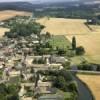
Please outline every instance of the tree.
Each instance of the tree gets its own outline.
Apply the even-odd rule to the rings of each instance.
[[[76,40],[75,35],[72,39],[72,49],[75,50],[76,48]]]
[[[66,54],[66,51],[64,49],[58,48],[56,49],[58,49],[57,52],[58,50],[57,54],[61,56]]]
[[[85,51],[84,47],[80,46],[76,48],[76,55],[82,55],[86,52]]]
[[[78,86],[76,82],[77,81],[73,81],[68,85],[70,86],[68,86],[71,91],[73,91],[78,92],[77,87],[78,89]]]
[[[10,85],[0,84],[0,100],[19,100],[19,98],[18,94],[19,90],[18,85],[14,85],[12,84]]]
[[[31,22],[27,23],[15,23],[11,28],[10,32],[7,32],[4,34],[10,38],[16,37],[15,38],[19,36],[28,36],[32,34],[33,33],[38,35],[38,37],[40,37],[40,33],[41,31],[44,27],[45,26],[38,24],[40,23],[34,23],[36,22],[32,23]]]
[[[67,61],[61,65],[66,69],[71,69],[70,64],[72,64],[68,61]]]
[[[48,39],[52,36],[51,35],[49,32],[46,32],[45,38]]]
[[[54,86],[55,87],[60,89],[64,91],[68,90],[67,89],[67,86],[66,81],[63,76],[57,76],[59,77],[55,77],[57,78],[55,79],[53,84]]]

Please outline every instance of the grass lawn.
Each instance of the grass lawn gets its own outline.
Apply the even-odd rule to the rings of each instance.
[[[3,71],[0,70],[0,77],[2,77]]]
[[[52,37],[49,41],[49,42],[54,48],[58,47],[59,48],[69,50],[67,49],[71,48],[71,44],[67,38],[66,40],[66,37],[62,35],[58,35],[56,36],[52,36]]]
[[[66,99],[71,100],[71,99],[73,95],[73,93],[71,92],[64,92],[60,90],[57,90],[57,95],[62,95],[64,99]]]
[[[71,62],[72,65],[75,64],[77,65],[83,62],[83,61],[87,61],[86,60],[84,56],[77,56],[70,58],[72,63]]]

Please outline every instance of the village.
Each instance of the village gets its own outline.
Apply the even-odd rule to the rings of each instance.
[[[4,98],[1,100],[55,100],[81,100],[81,98],[84,100],[84,95],[88,94],[86,98],[90,98],[91,96],[91,100],[92,100],[93,96],[91,92],[78,77],[77,75],[92,74],[99,74],[100,68],[98,64],[91,63],[84,59],[85,49],[83,46],[77,46],[77,40],[75,36],[71,37],[71,43],[65,36],[61,35],[53,35],[49,32],[45,31],[44,32],[45,26],[39,23],[38,22],[36,17],[35,19],[34,14],[30,16],[16,16],[7,20],[1,21],[1,27],[9,28],[9,31],[5,32],[4,36],[0,39],[0,88],[1,90],[6,89],[3,87],[6,87],[8,92],[7,92],[6,96],[1,93],[0,98]],[[83,89],[85,92],[85,94],[82,93]],[[50,18],[47,17],[48,21]]]
[[[24,94],[26,94],[27,90],[26,92],[25,87],[29,89],[29,88],[34,90],[35,91],[36,91],[38,87],[39,90],[37,91],[41,94],[53,94],[51,90],[52,90],[52,83],[50,82],[43,82],[44,76],[39,76],[40,78],[37,84],[34,82],[37,75],[36,73],[40,70],[59,70],[63,69],[62,63],[68,60],[63,57],[55,57],[57,56],[52,57],[52,61],[50,61],[51,55],[35,56],[31,48],[26,47],[26,44],[31,45],[36,45],[34,44],[39,42],[37,41],[30,41],[33,43],[27,43],[30,42],[23,39],[19,40],[21,41],[14,40],[16,39],[12,40],[6,38],[5,40],[0,41],[0,71],[1,69],[3,73],[2,78],[1,80],[6,82],[11,81],[13,82],[17,78],[22,81],[26,81],[21,83],[21,87],[22,87],[19,93],[19,96],[24,99],[21,99],[24,100],[28,100],[26,99],[25,99]],[[38,60],[40,59],[44,59],[46,63],[44,64],[37,64],[31,63],[35,60],[34,59]],[[22,44],[23,46],[23,48],[18,49],[18,43]],[[27,82],[31,80],[29,79],[32,79],[32,82]],[[21,80],[21,76],[23,77]],[[42,98],[41,96],[40,98]],[[38,100],[40,100],[39,98]],[[54,97],[55,99],[55,96]]]
[[[0,0],[0,100],[100,100],[100,1],[98,0]]]
[[[8,84],[18,84],[20,85],[20,89],[18,94],[20,99],[21,100],[45,100],[49,99],[56,100],[63,100],[63,96],[57,93],[57,90],[53,85],[52,81],[50,81],[50,77],[52,79],[53,75],[52,77],[50,76],[44,75],[39,73],[39,71],[41,72],[42,70],[42,73],[46,71],[46,72],[51,71],[59,71],[64,69],[63,64],[63,63],[68,62],[70,61],[63,56],[52,55],[50,54],[37,55],[35,49],[33,49],[35,46],[40,44],[39,36],[33,33],[32,35],[27,38],[22,36],[17,38],[9,38],[6,36],[3,37],[0,41],[0,73],[1,71],[0,80],[0,84],[4,83]]]

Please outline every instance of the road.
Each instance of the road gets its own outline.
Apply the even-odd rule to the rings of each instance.
[[[78,70],[66,70],[68,71],[78,73],[91,74],[95,74],[100,75],[100,72],[98,71],[90,71]]]

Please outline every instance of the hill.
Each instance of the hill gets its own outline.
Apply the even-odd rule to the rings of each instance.
[[[97,4],[90,5],[79,2],[69,2],[64,1],[60,2],[52,2],[54,3],[50,2],[41,3],[37,2],[39,3],[34,2],[36,3],[32,2],[31,3],[29,2],[10,2],[10,3],[8,2],[0,3],[0,10],[14,10],[27,11],[34,12],[34,14],[36,17],[51,16],[55,17],[68,18],[90,18],[94,16],[96,14],[94,13],[99,13],[100,11],[99,5]]]
[[[26,2],[2,2],[4,3],[0,3],[0,10],[19,10],[28,11],[32,11],[34,7],[33,8],[33,4]]]

